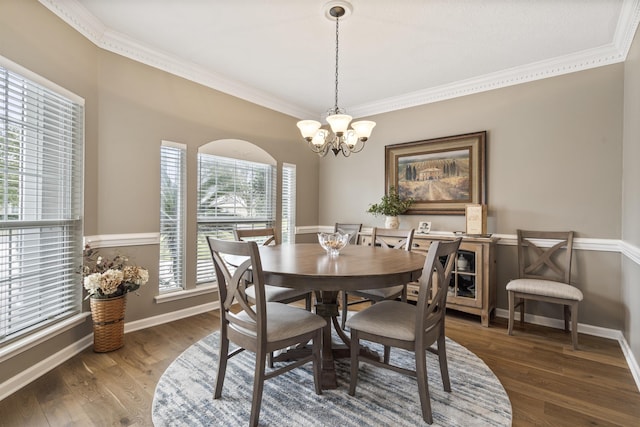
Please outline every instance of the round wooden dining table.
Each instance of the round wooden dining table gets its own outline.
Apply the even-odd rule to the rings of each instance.
[[[338,293],[344,291],[380,288],[407,283],[416,280],[420,277],[425,260],[425,255],[403,250],[355,245],[349,245],[342,249],[339,255],[331,256],[318,244],[284,244],[271,246],[261,246],[259,250],[266,284],[299,289],[307,289],[315,291],[317,302],[315,308],[317,313],[328,321],[323,333],[322,352],[322,389],[337,388],[337,381],[334,360],[340,357],[348,357],[348,345],[349,339],[339,326]],[[345,345],[341,345],[332,342],[332,325]],[[278,356],[282,360],[295,358],[295,350]],[[367,356],[378,357],[374,353]]]

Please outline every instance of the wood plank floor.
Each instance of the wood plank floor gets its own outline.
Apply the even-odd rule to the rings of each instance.
[[[494,319],[489,328],[480,327],[478,318],[452,312],[447,318],[447,335],[479,356],[493,370],[504,386],[511,400],[514,426],[640,426],[640,395],[617,341],[580,335],[580,351],[572,351],[569,336],[561,331],[530,325],[523,329],[516,328],[512,337],[506,335],[506,319]],[[155,385],[166,368],[186,348],[218,328],[219,320],[216,311],[127,334],[124,349],[99,355],[89,348],[14,394],[0,402],[0,426],[151,426],[151,407]]]

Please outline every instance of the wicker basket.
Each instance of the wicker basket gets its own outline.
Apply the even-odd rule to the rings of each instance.
[[[124,344],[124,322],[126,303],[126,294],[119,297],[106,299],[100,299],[90,298],[90,304],[93,321],[94,339],[94,352],[109,352],[121,348]]]

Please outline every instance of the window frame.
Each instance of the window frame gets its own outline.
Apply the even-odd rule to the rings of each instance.
[[[160,229],[158,285],[160,294],[181,290],[185,290],[186,228],[187,211],[186,206],[186,162],[187,148],[185,144],[167,141],[162,141],[160,151]],[[166,203],[171,202],[165,199],[167,192],[172,190],[177,193],[172,195],[174,202],[172,212],[167,212]],[[163,264],[163,254],[165,250],[173,253],[169,257],[172,263],[169,267]],[[166,180],[170,180],[170,183],[176,188],[165,188]],[[173,282],[172,286],[163,286],[163,281]],[[165,173],[165,168],[174,168],[173,173]],[[169,247],[165,247],[165,243],[172,238],[173,242]]]
[[[0,355],[1,361],[79,323],[89,314],[82,314],[82,280],[77,271],[82,262],[84,195],[84,99],[34,73],[0,56],[0,139],[0,155],[6,156],[9,143],[16,142],[18,162],[13,168],[4,163],[0,172],[4,189],[9,186],[8,182],[17,180],[16,192],[17,202],[8,202],[4,190],[0,209],[0,245],[5,248],[0,252],[0,268],[10,272],[3,282],[0,270],[0,285],[8,288],[0,294]],[[8,203],[15,203],[18,209],[8,217]]]

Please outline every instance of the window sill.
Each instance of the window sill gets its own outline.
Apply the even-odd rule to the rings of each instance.
[[[159,304],[193,297],[211,293],[216,292],[218,288],[216,283],[205,283],[207,284],[199,285],[193,289],[171,291],[157,296],[154,298],[155,302]]]

